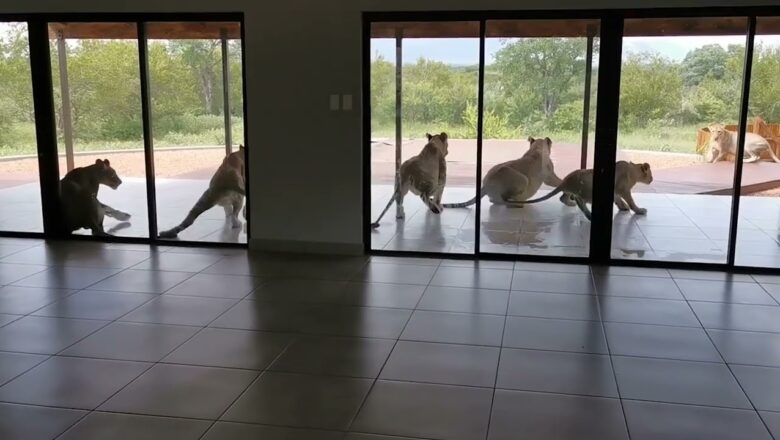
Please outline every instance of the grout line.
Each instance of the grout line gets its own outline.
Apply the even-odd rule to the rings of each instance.
[[[686,298],[686,303],[700,325],[708,339],[722,360],[731,375],[732,378],[738,386],[751,406],[754,413],[758,416],[769,435],[774,439],[774,436],[769,428],[769,427],[761,416],[752,400],[734,373],[732,367],[726,360],[722,353],[716,344],[715,344],[706,328],[703,324],[688,300]],[[675,279],[675,284],[681,290]]]

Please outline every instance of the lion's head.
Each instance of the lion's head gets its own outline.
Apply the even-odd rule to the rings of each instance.
[[[536,151],[544,154],[549,157],[551,150],[552,141],[549,137],[541,138],[535,138],[529,135],[528,139],[529,145],[529,151]]]
[[[115,170],[111,167],[108,159],[103,160],[97,159],[93,167],[97,172],[97,179],[99,184],[105,185],[113,189],[117,189],[122,184],[122,180],[118,176]]]
[[[444,132],[439,133],[441,134],[432,135],[426,132],[426,136],[428,140],[428,143],[434,145],[445,157],[448,153],[448,135]]]
[[[710,141],[720,143],[727,139],[728,135],[730,138],[730,134],[726,128],[723,124],[713,124],[708,127],[710,134]]]
[[[648,185],[652,183],[653,179],[651,168],[649,163],[645,163],[637,164],[631,162],[632,167],[636,170],[637,182],[643,183]]]

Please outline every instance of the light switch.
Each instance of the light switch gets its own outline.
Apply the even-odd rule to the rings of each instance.
[[[342,97],[342,109],[345,111],[351,111],[352,109],[352,95],[350,94],[344,94]]]
[[[329,106],[331,111],[338,111],[340,108],[340,95],[336,94],[331,94],[330,97],[330,104]]]

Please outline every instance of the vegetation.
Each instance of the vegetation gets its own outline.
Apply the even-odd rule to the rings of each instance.
[[[654,52],[629,53],[624,57],[621,78],[619,142],[622,148],[694,153],[697,129],[715,122],[734,123],[738,118],[744,51],[744,46],[709,44],[690,51],[682,61],[674,61]],[[485,87],[484,137],[488,139],[516,139],[531,135],[545,135],[562,142],[579,142],[581,137],[586,43],[584,38],[539,38],[506,41],[496,54],[494,63],[486,66]],[[476,137],[477,67],[448,66],[440,62],[422,59],[403,66],[403,128],[405,137],[419,137],[427,131],[450,131],[453,137]],[[780,122],[780,48],[756,46],[751,89],[750,113],[771,122]],[[379,56],[372,61],[371,84],[372,124],[374,137],[390,137],[394,136],[395,106],[395,66]],[[591,94],[590,128],[594,127],[598,68],[594,67]]]
[[[129,40],[67,40],[67,63],[71,102],[74,142],[77,151],[111,149],[139,148],[143,146],[139,71],[137,42]],[[218,40],[149,41],[149,71],[152,106],[152,121],[155,146],[196,145],[218,145],[224,143],[224,128],[221,47]],[[27,34],[24,25],[10,26],[4,36],[0,35],[0,87],[3,91],[0,101],[0,156],[35,153],[35,136]],[[243,99],[239,41],[230,41],[230,89],[234,143],[243,140]],[[51,42],[53,90],[60,140],[62,146],[62,104],[56,43]]]

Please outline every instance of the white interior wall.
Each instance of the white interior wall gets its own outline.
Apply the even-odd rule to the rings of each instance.
[[[361,11],[462,10],[466,9],[505,10],[544,8],[602,8],[772,5],[772,0],[737,1],[719,0],[696,1],[692,0],[593,0],[585,4],[578,0],[285,0],[279,2],[256,0],[135,0],[131,2],[111,2],[103,0],[4,0],[0,5],[0,13],[51,12],[244,12],[248,114],[246,122],[251,150],[249,165],[251,175],[252,245],[259,248],[317,250],[332,246],[343,251],[359,252],[362,248],[362,215],[361,54]],[[329,110],[330,94],[353,94],[354,110],[334,112]]]

